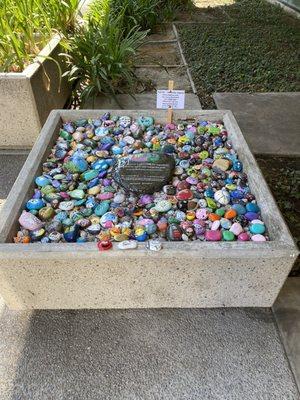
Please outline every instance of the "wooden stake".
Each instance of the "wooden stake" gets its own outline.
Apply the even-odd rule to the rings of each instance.
[[[174,89],[174,81],[173,80],[169,80],[168,83],[168,90],[171,91]]]
[[[173,111],[172,107],[170,105],[167,111],[167,123],[170,124],[172,123]],[[174,88],[174,82],[173,80],[169,80],[168,83],[168,90],[171,92]]]
[[[167,123],[170,124],[172,123],[173,111],[172,107],[170,106],[167,111]]]

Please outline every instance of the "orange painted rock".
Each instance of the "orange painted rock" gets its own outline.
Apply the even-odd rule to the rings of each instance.
[[[214,213],[210,213],[208,216],[209,220],[213,222],[221,219],[221,216],[218,215]]]
[[[234,209],[230,209],[227,211],[226,212],[224,217],[227,219],[232,219],[236,217],[237,213]]]

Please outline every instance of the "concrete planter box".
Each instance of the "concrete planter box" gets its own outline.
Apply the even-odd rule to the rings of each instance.
[[[209,242],[165,242],[163,250],[157,253],[149,252],[142,243],[137,250],[121,251],[116,248],[100,254],[95,243],[77,244],[39,244],[19,245],[10,243],[17,228],[17,220],[23,207],[33,191],[33,178],[41,173],[40,165],[46,158],[58,134],[62,121],[101,115],[106,110],[93,110],[67,111],[53,110],[50,115],[7,199],[0,217],[0,292],[9,306],[15,309],[37,309],[118,308],[186,307],[268,307],[272,305],[292,266],[297,254],[297,249],[273,198],[233,116],[230,111],[176,111],[173,119],[197,117],[202,119],[223,120],[235,147],[249,176],[249,183],[259,202],[264,220],[268,228],[271,241],[263,243],[245,242],[241,243]],[[147,114],[153,115],[157,121],[165,122],[166,111],[133,111],[115,110],[114,115],[130,115],[134,117]]]
[[[38,61],[31,64],[20,73],[0,73],[0,119],[1,123],[0,148],[31,148],[37,137],[51,110],[57,108],[63,108],[67,100],[71,93],[71,89],[65,77],[60,84],[59,73],[57,66],[54,62],[44,57],[50,57],[58,61],[58,54],[62,51],[59,36],[55,36],[37,57]]]

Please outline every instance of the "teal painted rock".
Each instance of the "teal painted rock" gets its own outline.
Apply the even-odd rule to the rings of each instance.
[[[263,234],[265,231],[265,225],[260,223],[255,223],[250,225],[250,232],[253,234]]]
[[[99,171],[97,170],[88,170],[84,172],[81,176],[83,180],[88,181],[89,181],[97,177],[99,173]]]
[[[109,210],[110,206],[110,201],[106,200],[107,201],[103,201],[96,206],[94,210],[95,214],[98,216],[102,216]]]

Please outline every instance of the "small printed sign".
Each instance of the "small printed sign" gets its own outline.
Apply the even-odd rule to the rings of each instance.
[[[170,108],[175,109],[184,109],[185,103],[185,91],[183,90],[157,90],[157,99],[156,108],[159,109],[166,109]]]

